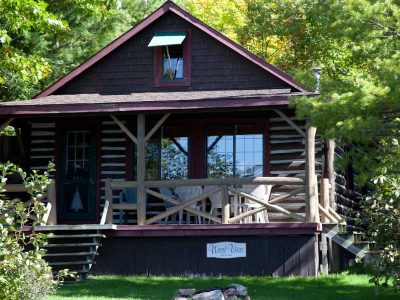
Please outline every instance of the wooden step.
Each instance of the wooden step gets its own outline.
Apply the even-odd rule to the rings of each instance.
[[[102,234],[70,234],[72,235],[65,234],[67,235],[50,235],[46,237],[49,239],[56,239],[73,238],[106,238],[106,236]]]
[[[47,263],[51,266],[69,265],[80,265],[95,264],[95,261],[89,260],[85,261],[77,261],[59,262],[53,262]],[[75,271],[70,271],[73,272]]]
[[[100,243],[96,243],[92,242],[94,243],[74,243],[56,244],[48,244],[43,246],[47,248],[64,247],[79,247],[96,246],[101,246],[101,244]]]
[[[98,253],[94,252],[71,252],[69,253],[47,253],[43,256],[46,257],[55,257],[72,256],[85,256],[94,255],[98,255]]]

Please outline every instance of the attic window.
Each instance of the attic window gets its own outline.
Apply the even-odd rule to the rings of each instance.
[[[190,76],[190,32],[179,31],[181,32],[156,32],[147,47],[154,47],[154,83],[155,87],[174,86],[189,86],[191,81]]]

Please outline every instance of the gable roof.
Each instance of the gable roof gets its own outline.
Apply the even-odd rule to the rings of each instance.
[[[299,92],[306,92],[306,90],[295,81],[294,81],[292,77],[281,70],[265,61],[225,36],[204,23],[175,4],[171,1],[167,1],[163,5],[124,34],[109,44],[83,63],[78,66],[66,75],[35,96],[34,98],[39,98],[51,95],[53,93],[106,56],[143,30],[168,12],[172,12],[188,22],[213,38],[222,43],[229,48],[273,75],[280,79]]]

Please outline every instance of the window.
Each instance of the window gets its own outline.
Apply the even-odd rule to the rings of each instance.
[[[251,124],[238,124],[240,125],[216,126],[209,126],[207,130],[207,177],[216,178],[241,177],[246,177],[263,176],[264,172],[264,130],[263,125]]]
[[[148,46],[154,48],[154,87],[169,87],[190,86],[191,82],[191,58],[190,31],[182,31],[180,32],[156,32]]]
[[[189,161],[188,157],[189,139],[188,129],[180,126],[163,126],[160,131],[159,136],[151,139],[147,145],[146,150],[146,180],[167,179],[188,179],[188,165]]]

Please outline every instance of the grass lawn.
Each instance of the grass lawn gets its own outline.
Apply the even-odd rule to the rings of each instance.
[[[376,291],[374,287],[368,283],[369,275],[351,275],[344,273],[339,275],[322,276],[317,279],[311,278],[283,278],[261,277],[240,277],[194,278],[160,277],[98,276],[92,277],[86,282],[61,287],[56,295],[49,298],[51,300],[59,300],[63,299],[72,300],[107,299],[120,300],[124,299],[151,300],[170,300],[176,288],[195,288],[200,289],[218,286],[223,287],[231,283],[238,283],[247,286],[252,300],[270,299],[281,300],[299,300],[303,299],[312,300],[330,300],[352,300],[358,299],[362,300],[373,299],[400,299],[400,294],[388,289]]]

